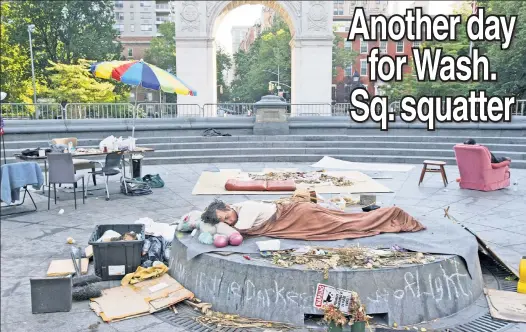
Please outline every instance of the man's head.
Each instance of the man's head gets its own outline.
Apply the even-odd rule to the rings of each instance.
[[[231,226],[235,225],[238,219],[238,216],[235,210],[233,210],[230,206],[226,205],[223,201],[216,199],[207,207],[201,217],[203,222],[214,225],[223,222]]]
[[[475,145],[476,143],[476,141],[475,140],[470,138],[471,139],[466,140],[464,143],[464,144],[471,145]]]

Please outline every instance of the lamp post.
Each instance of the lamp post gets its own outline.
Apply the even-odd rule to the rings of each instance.
[[[32,46],[32,37],[31,32],[33,32],[35,27],[35,25],[31,24],[32,25],[28,25],[28,29],[30,48],[31,63],[32,75],[33,95],[33,100],[35,105],[37,103],[36,96],[36,86],[35,79],[34,66],[34,62]],[[35,112],[35,116],[38,120],[39,115],[38,113],[39,111],[36,107]]]

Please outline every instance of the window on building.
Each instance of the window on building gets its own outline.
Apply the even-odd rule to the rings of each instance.
[[[148,92],[147,95],[147,99],[148,101],[152,101],[153,99],[153,94],[150,92]]]
[[[130,19],[133,20],[134,20],[134,12],[130,12]]]
[[[128,48],[128,55],[129,57],[133,57],[133,49],[132,48]]]
[[[404,42],[402,41],[398,41],[396,44],[396,53],[403,53],[404,51]]]
[[[140,7],[151,7],[151,5],[150,1],[142,0],[140,2]]]
[[[352,66],[348,66],[350,67],[345,68],[345,76],[347,77],[352,75]]]
[[[336,15],[344,15],[344,1],[342,0],[336,0],[334,1],[333,2],[333,14]]]
[[[344,42],[344,47],[348,49],[352,49],[352,42],[347,40]]]
[[[116,0],[114,3],[115,8],[123,8],[124,6],[124,4],[122,0]]]
[[[361,59],[360,62],[360,76],[366,76],[367,74],[367,60],[365,59]]]
[[[364,38],[360,39],[360,53],[362,54],[366,54],[368,51],[368,42],[367,42],[362,39]]]
[[[421,44],[421,42],[419,41],[413,41],[413,48],[420,48]]]
[[[131,32],[135,32],[135,25],[133,24],[131,25],[130,26],[130,30]]]
[[[134,2],[132,1],[129,2],[130,6],[128,7],[133,8],[134,8]]]
[[[151,13],[147,12],[141,12],[140,14],[140,18],[143,19],[150,19],[151,17]]]
[[[387,53],[387,43],[389,42],[385,41],[380,41],[379,46],[380,53]]]
[[[115,12],[115,19],[118,20],[124,20],[124,13],[122,12]]]
[[[148,24],[145,24],[141,25],[141,31],[152,31],[152,25]]]
[[[124,25],[122,24],[115,24],[114,26],[114,30],[115,29],[120,32],[124,32]]]

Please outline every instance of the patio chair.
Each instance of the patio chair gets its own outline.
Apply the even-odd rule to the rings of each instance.
[[[49,166],[49,176],[48,199],[48,211],[50,208],[50,198],[51,184],[53,184],[55,205],[56,203],[56,184],[73,184],[74,188],[73,194],[74,192],[75,209],[77,209],[76,194],[77,182],[82,179],[83,204],[85,204],[85,195],[86,197],[84,177],[82,174],[75,174],[73,159],[71,153],[51,153],[47,155]]]
[[[108,180],[110,176],[122,174],[120,170],[123,157],[124,153],[120,151],[112,152],[107,154],[104,164],[100,161],[91,161],[92,165],[99,164],[101,168],[100,170],[89,172],[91,174],[96,175],[100,175],[105,177],[106,194],[106,198],[107,202],[110,198],[109,197]],[[121,175],[121,182],[124,181],[124,177]],[[88,178],[88,185],[89,183],[89,176]]]
[[[91,169],[94,173],[95,169],[93,165],[90,160],[86,159],[77,158],[73,158],[73,161],[75,172],[80,170]],[[70,137],[68,138],[56,138],[52,139],[51,144],[53,144],[68,145],[70,141],[74,147],[76,148],[78,143],[78,139],[75,137]],[[96,175],[92,175],[94,184],[96,187]]]

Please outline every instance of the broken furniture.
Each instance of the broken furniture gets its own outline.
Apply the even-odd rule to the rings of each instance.
[[[24,205],[26,194],[28,194],[34,206],[34,210],[30,211],[37,211],[37,207],[30,193],[27,188],[28,185],[32,185],[35,189],[39,189],[43,184],[43,179],[41,167],[38,163],[30,162],[23,162],[19,163],[7,164],[1,166],[0,175],[1,182],[0,195],[0,200],[8,205],[3,207],[1,209]],[[10,205],[19,199],[21,187],[24,189],[24,195],[21,203]],[[14,214],[24,213],[29,211],[19,211],[21,212],[2,213],[3,216]]]
[[[141,264],[141,257],[145,235],[145,226],[142,224],[121,224],[117,225],[109,224],[97,225],[90,238],[89,243],[93,248],[95,273],[97,276],[101,277],[103,281],[112,280],[119,280],[129,273],[135,272]],[[112,230],[120,234],[124,234],[128,232],[134,232],[140,236],[139,240],[98,242],[99,238],[108,230]]]
[[[484,191],[491,191],[504,188],[510,186],[510,173],[509,166],[511,161],[507,160],[496,164],[491,163],[491,155],[487,147],[479,145],[472,145],[458,144],[454,146],[455,155],[460,174],[461,179],[459,184],[461,189],[470,189]]]
[[[90,162],[91,161],[86,159],[74,158],[73,161],[75,172],[81,170],[90,169],[94,172],[95,170],[94,165]],[[56,138],[51,140],[51,144],[60,145],[67,145],[72,142],[72,146],[76,149],[77,148],[78,140],[76,137],[72,137],[68,138]],[[94,185],[96,185],[96,177],[94,174],[93,177]]]
[[[77,209],[76,194],[77,182],[82,179],[82,192],[83,204],[85,204],[85,199],[86,193],[85,188],[84,175],[75,173],[72,155],[69,153],[51,153],[47,155],[49,163],[49,176],[48,199],[48,211],[50,208],[50,200],[51,184],[53,184],[54,196],[54,200],[56,205],[56,184],[73,184],[74,188],[73,193],[74,195],[75,209]]]
[[[106,154],[105,162],[103,163],[99,161],[92,161],[91,164],[94,165],[98,163],[102,169],[96,171],[88,172],[94,176],[99,175],[105,177],[106,195],[106,200],[110,200],[109,195],[108,181],[109,177],[121,174],[120,169],[122,165],[124,152],[118,151]],[[121,178],[121,184],[124,180],[124,174]],[[89,183],[89,177],[88,179],[88,185]],[[127,188],[126,185],[123,187]]]
[[[72,307],[72,280],[70,276],[65,277],[41,278],[30,278],[32,312],[33,314],[42,313],[65,312],[69,312]]]
[[[443,161],[425,160],[424,159],[423,166],[420,178],[418,185],[420,185],[422,182],[426,173],[433,173],[433,172],[437,173],[437,172],[441,173],[442,179],[444,183],[444,186],[447,186],[448,182],[446,174],[444,167],[447,163]],[[428,166],[438,166],[438,168],[428,168]]]
[[[292,180],[245,180],[229,179],[225,184],[225,189],[229,191],[292,191],[296,190],[296,183]]]

